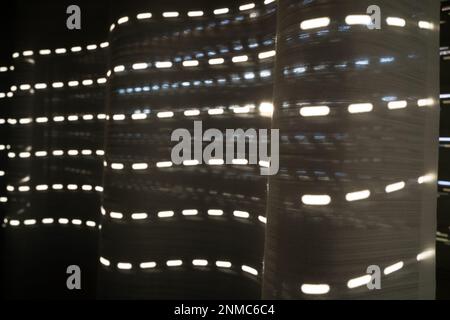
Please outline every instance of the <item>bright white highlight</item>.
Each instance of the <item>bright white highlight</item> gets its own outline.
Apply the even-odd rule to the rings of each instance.
[[[300,28],[303,30],[307,30],[324,27],[328,26],[330,23],[330,19],[327,17],[321,17],[323,18],[318,18],[306,20],[302,22],[301,21]]]
[[[301,286],[301,290],[304,294],[319,295],[328,293],[330,290],[330,289],[329,285],[325,284],[304,284]]]
[[[304,117],[310,117],[325,116],[329,114],[330,112],[330,108],[327,106],[312,106],[310,107],[304,107],[300,109],[300,114]]]
[[[331,203],[331,197],[327,195],[305,195],[303,196],[302,197],[302,203],[306,205],[321,206],[327,205]]]

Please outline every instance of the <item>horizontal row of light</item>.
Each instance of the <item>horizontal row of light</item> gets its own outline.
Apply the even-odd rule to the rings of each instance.
[[[149,213],[145,212],[131,213],[131,219],[136,221],[145,220],[149,218]],[[175,216],[175,211],[169,210],[164,211],[159,211],[156,215],[159,219],[171,218]],[[233,216],[237,218],[246,219],[250,219],[250,213],[246,211],[238,210],[233,210]],[[207,216],[217,217],[221,217],[225,214],[223,210],[219,209],[207,209]],[[187,217],[198,216],[200,212],[196,209],[185,209],[181,211],[183,217],[184,216]],[[109,212],[109,216],[114,219],[120,220],[124,219],[124,215],[122,212],[112,211]],[[268,220],[263,216],[258,216],[258,219],[261,223],[266,224]],[[106,215],[106,211],[102,208],[102,215]]]
[[[109,47],[109,43],[107,42],[103,42],[98,45],[96,44],[91,44],[84,47],[80,46],[74,46],[68,49],[66,48],[58,48],[53,50],[51,49],[41,49],[37,51],[36,52],[37,55],[38,54],[42,56],[47,56],[52,54],[53,53],[58,55],[65,54],[69,52],[73,53],[77,53],[82,52],[84,48],[88,51],[94,51],[100,48],[103,49]],[[22,53],[23,58],[24,57],[28,57],[36,55],[35,54],[34,50],[26,50],[21,53],[17,52],[13,53],[12,57],[15,58],[19,58]]]
[[[196,267],[205,267],[209,266],[209,260],[199,258],[191,260],[191,264]],[[180,259],[175,259],[171,260],[167,260],[164,264],[168,267],[180,267],[184,265],[184,261]],[[157,263],[153,261],[148,261],[139,263],[139,269],[153,269],[157,267]],[[241,265],[241,270],[254,276],[258,276],[259,273],[256,269],[246,265]],[[116,265],[118,269],[123,270],[129,270],[133,269],[133,264],[128,262],[118,262]],[[231,269],[232,263],[228,261],[215,261],[214,265],[219,268]],[[107,267],[111,266],[111,261],[108,259],[101,256],[99,260],[102,265]]]
[[[33,155],[38,158],[43,157],[48,157],[49,155],[53,156],[58,157],[62,156],[66,154],[69,156],[80,156],[78,155],[86,156],[90,156],[94,154],[102,157],[105,155],[104,150],[88,150],[90,149],[77,150],[68,150],[66,151],[62,150],[40,151],[35,151],[34,153],[27,151],[17,153],[13,152],[8,152],[8,157],[12,159],[16,158],[17,156],[22,159],[31,158]]]
[[[308,30],[327,27],[330,25],[331,21],[330,17],[320,17],[316,18],[305,20],[300,23],[300,28],[303,30]],[[361,25],[368,26],[372,24],[372,20],[371,16],[367,15],[347,15],[344,22],[348,25]],[[406,27],[406,20],[402,18],[396,17],[386,17],[386,24],[390,26],[401,27]],[[421,29],[434,30],[434,24],[430,22],[426,21],[419,21],[416,25]]]
[[[95,115],[91,114],[87,114],[83,115],[72,115],[66,116],[60,115],[50,118],[56,123],[66,122],[64,121],[73,122],[82,120],[87,121],[91,121],[95,119],[100,120],[109,120],[110,118],[114,121],[123,121],[127,119],[127,115],[123,114],[115,114],[111,116],[104,114],[99,114]],[[13,125],[27,125],[34,122],[40,124],[49,123],[49,117],[38,117],[36,118],[22,118],[16,119],[12,118],[6,119],[0,119],[0,125],[8,124]],[[250,104],[242,107],[240,106],[232,106],[228,108],[235,114],[244,114],[252,112],[257,106]],[[261,116],[268,117],[272,116],[273,110],[273,104],[269,102],[262,102],[259,106],[259,111]],[[207,110],[208,115],[213,116],[222,115],[226,112],[226,107],[212,107]],[[172,111],[161,111],[156,113],[157,118],[162,119],[173,118],[176,114]],[[146,120],[150,116],[146,113],[134,113],[130,115],[131,120]],[[202,112],[198,109],[191,109],[189,110],[183,111],[183,116],[188,117],[199,116]]]
[[[332,201],[331,196],[324,194],[308,194],[302,196],[301,200],[303,204],[313,206],[324,206],[329,205]],[[371,196],[371,191],[369,190],[354,191],[356,192],[347,193],[345,197],[346,201],[351,202],[367,199]],[[385,191],[387,194],[399,191],[405,188],[407,184],[403,181],[390,184],[385,187]],[[427,176],[422,176],[417,179],[417,183],[420,184],[429,183],[435,181],[435,175],[425,175]]]
[[[90,228],[94,228],[98,225],[96,222],[88,220],[84,221],[80,219],[73,219],[69,220],[68,218],[54,218],[32,219],[26,219],[22,220],[12,219],[10,220],[5,218],[3,221],[5,225],[8,224],[13,227],[17,227],[21,225],[28,226],[32,226],[36,225],[40,223],[44,225],[54,225],[52,224],[66,225],[71,224],[76,226],[80,226],[85,225]]]
[[[23,91],[28,91],[34,88],[36,90],[42,90],[52,87],[50,88],[58,89],[62,88],[66,86],[71,87],[71,88],[81,86],[79,85],[86,86],[91,86],[95,83],[93,79],[85,79],[80,82],[75,80],[69,81],[66,83],[62,82],[42,83],[37,83],[33,85],[29,84],[20,84],[18,87],[14,85],[9,89],[13,92],[18,90]],[[95,82],[98,84],[105,84],[108,80],[105,78],[98,78]]]
[[[142,162],[136,163],[131,163],[130,168],[135,171],[147,170],[153,164]],[[209,159],[206,163],[207,165],[216,166],[220,166],[225,165],[224,159],[217,158],[213,159]],[[173,161],[161,161],[156,163],[156,168],[169,168],[174,166]],[[116,162],[110,164],[111,169],[118,171],[125,170],[125,164]],[[199,161],[194,159],[195,160],[187,160],[183,161],[182,165],[188,167],[201,165]],[[248,165],[249,161],[246,159],[241,159],[237,158],[232,160],[232,165]],[[258,165],[262,167],[268,167],[267,161],[259,161]],[[109,166],[107,162],[105,162],[105,166]],[[15,153],[14,155],[12,158],[15,158]]]
[[[34,85],[34,89],[32,90],[32,85],[28,84],[18,85],[22,87],[22,92],[29,92],[34,94],[36,90],[41,90],[53,88],[54,89],[61,90],[67,87],[72,88],[77,87],[81,84],[77,81],[70,81],[66,83],[62,82],[55,82],[47,84],[45,83],[38,83]],[[251,71],[242,73],[241,75],[232,76],[232,82],[247,80],[245,81],[254,80],[258,75],[262,80],[272,76],[271,70],[262,70],[258,73],[256,73]],[[179,85],[183,88],[193,85],[202,84],[201,80],[196,80],[191,82],[187,81],[179,83],[167,84],[161,85],[161,89],[169,89]],[[13,85],[10,92],[0,92],[0,99],[5,98],[10,98],[14,97],[14,94],[18,89],[17,85]],[[134,92],[148,92],[153,88],[150,86],[143,87],[138,87]],[[94,84],[94,80],[90,79],[82,80],[82,86],[91,86]],[[107,83],[107,78],[99,78],[96,82],[100,85]],[[209,79],[203,81],[203,84],[209,86],[215,83],[213,80]],[[216,81],[219,85],[227,82],[226,78],[221,78]],[[118,72],[121,72],[123,66],[116,66]],[[125,88],[118,91],[123,91],[125,94]],[[159,89],[160,85],[156,85]],[[131,92],[133,92],[133,88],[131,88]]]
[[[51,190],[57,190],[55,191],[64,190],[74,191],[81,190],[87,192],[95,191],[101,193],[105,190],[102,186],[96,186],[85,184],[81,185],[75,184],[66,184],[68,185],[60,184],[51,184],[53,185],[45,184],[34,185],[34,190],[40,192]],[[19,186],[15,187],[9,184],[5,189],[9,192],[13,192],[17,190],[19,192],[28,192],[32,191],[33,187],[26,185]]]
[[[185,14],[189,17],[204,17],[205,12],[201,10],[193,10],[189,11]],[[167,18],[176,18],[180,16],[180,12],[176,11],[167,11],[162,13],[162,17]],[[144,20],[152,18],[153,14],[150,12],[143,12],[136,15],[137,20]],[[254,3],[249,3],[238,6],[240,12],[250,10],[255,8],[256,4]],[[230,8],[222,8],[214,9],[213,12],[214,15],[221,15],[226,14],[230,12]],[[125,16],[118,19],[117,22],[118,25],[124,24],[130,21],[129,16]],[[269,4],[275,2],[275,0],[264,0],[264,4]],[[114,30],[115,26],[114,24],[110,29],[110,31]]]
[[[172,68],[175,64],[171,61],[158,61],[154,63],[155,68],[160,69],[165,69]],[[131,69],[136,71],[137,70],[145,70],[151,67],[152,63],[142,62],[139,62],[132,64]],[[257,57],[261,60],[276,56],[275,50],[270,50],[272,51],[260,52]],[[241,55],[230,58],[233,63],[240,63],[249,61],[249,55]],[[196,67],[200,65],[199,60],[186,60],[181,63],[183,67],[189,68],[190,67]],[[213,58],[208,60],[208,65],[219,65],[225,63],[225,58]],[[114,73],[119,73],[123,72],[127,70],[124,65],[118,65],[113,68]]]
[[[0,73],[3,73],[9,71],[14,71],[15,69],[15,67],[13,66],[8,67],[6,66],[0,66]]]
[[[326,284],[303,284],[300,289],[304,294],[313,295],[322,295],[326,294],[330,292],[330,285]],[[347,283],[347,288],[352,289],[358,288],[369,284],[372,280],[372,275],[366,275],[350,279]],[[383,273],[386,276],[398,271],[402,269],[405,265],[403,261],[400,261],[395,263],[384,268]],[[435,253],[434,249],[430,249],[420,253],[416,256],[416,260],[419,262],[433,257]]]
[[[330,114],[331,110],[329,106],[323,105],[318,106],[308,106],[300,108],[299,113],[304,117],[317,117],[326,116]],[[372,103],[358,103],[356,104],[350,104],[347,109],[350,114],[354,114],[367,113],[373,111],[374,107]],[[398,101],[392,101],[387,104],[389,110],[405,109],[408,105],[408,101],[404,100]],[[435,103],[432,98],[428,98],[424,99],[419,99],[417,102],[417,106],[422,107],[433,106]]]

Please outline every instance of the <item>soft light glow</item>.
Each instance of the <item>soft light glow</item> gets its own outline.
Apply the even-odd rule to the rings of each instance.
[[[357,104],[352,104],[348,106],[348,112],[352,114],[354,114],[370,112],[373,110],[373,104],[371,103],[361,103]]]
[[[37,185],[36,188],[37,191],[44,191],[48,190],[48,185]]]
[[[417,103],[419,107],[433,106],[435,104],[434,99],[430,98],[426,99],[419,99]]]
[[[274,57],[276,55],[276,51],[274,50],[270,50],[272,51],[263,52],[259,53],[258,56],[259,59],[268,59],[266,58]]]
[[[196,259],[192,261],[192,264],[195,266],[206,266],[208,265],[208,261],[203,259]]]
[[[129,21],[129,17],[125,16],[120,18],[119,18],[117,22],[119,25],[122,24],[123,24]]]
[[[113,115],[113,120],[116,121],[122,121],[126,119],[126,116],[123,114],[117,114]]]
[[[131,216],[133,220],[143,220],[148,218],[148,214],[146,213],[133,213]]]
[[[132,268],[132,264],[130,263],[119,262],[117,265],[117,268],[121,270],[131,270]]]
[[[36,223],[36,220],[34,219],[28,219],[24,221],[24,225],[28,226],[33,225],[37,224]]]
[[[329,285],[325,284],[304,284],[301,286],[301,290],[304,294],[319,295],[325,294],[329,292],[331,290],[330,289]]]
[[[158,112],[157,115],[158,118],[170,118],[174,116],[174,113],[169,111],[165,112]]]
[[[111,166],[112,169],[115,170],[123,170],[124,168],[124,164],[120,163],[112,163]]]
[[[406,26],[406,23],[405,19],[400,18],[396,17],[388,17],[386,20],[387,24],[391,26],[404,27]]]
[[[100,256],[100,260],[99,258],[101,264],[105,266],[110,266],[110,261],[105,258],[101,257]]]
[[[55,50],[55,53],[58,54],[64,54],[68,51],[64,48],[59,48]]]
[[[177,267],[182,266],[183,263],[182,260],[168,260],[166,263],[167,266],[170,267]]]
[[[430,249],[430,250],[425,251],[418,254],[416,258],[418,260],[416,261],[421,261],[432,258],[435,254],[435,250],[434,249]]]
[[[270,102],[262,102],[259,106],[259,111],[262,116],[268,117],[272,117],[274,109],[274,107],[272,103]]]
[[[263,216],[258,216],[258,219],[261,223],[266,224],[267,222],[267,218]]]
[[[200,17],[204,15],[204,12],[202,11],[189,11],[188,14],[189,17]]]
[[[251,9],[255,8],[255,3],[249,3],[247,4],[246,4],[239,6],[239,10],[242,11],[250,10]]]
[[[19,226],[20,225],[20,221],[16,220],[12,220],[8,223],[12,226]]]
[[[146,63],[136,63],[132,65],[133,70],[143,70],[148,68],[148,64]]]
[[[110,212],[110,217],[114,219],[121,219],[123,218],[123,214],[119,212]]]
[[[47,49],[43,49],[39,51],[39,54],[42,55],[47,55],[51,54],[51,50]]]
[[[173,64],[171,63],[173,62],[167,61],[159,61],[161,62],[156,62],[155,66],[157,67],[155,68],[171,68]]]
[[[248,57],[247,55],[243,55],[241,56],[236,56],[232,58],[232,62],[235,63],[239,63],[248,61]]]
[[[199,65],[199,61],[197,60],[189,60],[187,61],[183,61],[183,66],[186,67],[192,67],[197,66]]]
[[[384,272],[385,275],[388,275],[397,271],[403,268],[404,264],[402,261],[401,261],[385,268],[383,272]]]
[[[42,223],[45,224],[52,224],[54,223],[54,219],[52,218],[44,218],[43,220],[42,218]]]
[[[372,18],[368,15],[348,15],[345,19],[346,24],[351,25],[371,25],[372,23]]]
[[[87,80],[83,80],[82,83],[83,86],[88,86],[93,85],[93,80],[91,79],[85,79]]]
[[[217,65],[222,64],[224,63],[224,59],[222,58],[213,58],[215,59],[211,59],[207,62],[211,65]]]
[[[419,28],[423,29],[432,30],[434,29],[434,24],[430,22],[426,21],[418,21],[420,22],[418,24]]]
[[[96,226],[96,223],[93,221],[87,221],[86,224],[87,226],[92,228]]]
[[[403,100],[401,101],[393,101],[388,103],[388,108],[391,110],[406,108],[408,104],[407,105],[407,101]]]
[[[53,84],[52,82],[52,87],[55,88],[61,88],[65,85],[61,82],[54,82]]]
[[[172,167],[173,163],[170,161],[165,161],[161,162],[157,162],[157,167],[160,168],[165,168]]]
[[[406,183],[402,181],[397,183],[391,184],[386,186],[385,191],[386,193],[390,193],[398,191],[403,189],[404,188],[405,188]]]
[[[146,19],[150,19],[152,17],[152,13],[141,13],[136,16],[138,20]]]
[[[302,199],[302,203],[306,205],[318,206],[322,206],[329,205],[331,202],[331,197],[328,195],[303,195],[301,201]]]
[[[45,89],[47,88],[47,84],[45,83],[36,83],[34,86],[35,89],[40,90]]]
[[[78,52],[82,51],[82,48],[79,46],[74,46],[76,47],[72,47],[71,50],[73,52]]]
[[[69,222],[70,221],[66,218],[60,218],[59,220],[58,218],[58,223],[62,225],[67,225]]]
[[[367,275],[352,279],[347,282],[347,287],[351,289],[352,289],[366,285],[370,282],[372,278],[371,275]]]
[[[158,217],[161,218],[169,218],[174,216],[174,212],[172,211],[162,211],[158,212]]]
[[[364,191],[360,191],[349,193],[346,194],[346,200],[350,202],[355,201],[366,199],[370,197],[371,193],[369,190],[362,190]]]
[[[143,120],[147,119],[147,114],[143,113],[134,113],[136,114],[132,114],[131,118],[134,120]]]
[[[148,168],[148,164],[146,163],[136,163],[132,165],[132,169],[135,170],[146,170]]]
[[[113,70],[113,71],[117,73],[125,71],[125,66],[123,65],[117,65],[119,66],[115,66]]]
[[[232,164],[235,165],[246,165],[248,164],[248,160],[246,159],[232,159]]]
[[[184,166],[195,166],[199,164],[199,161],[194,159],[195,160],[184,160],[183,163]]]
[[[330,112],[330,108],[327,106],[311,106],[309,107],[302,107],[300,110],[300,114],[304,117],[310,117],[325,116],[329,114]]]
[[[194,109],[196,110],[188,110],[184,112],[184,115],[188,117],[191,116],[196,116],[200,115],[200,110]]]
[[[143,269],[152,269],[156,267],[156,263],[154,262],[144,262],[140,264],[140,268]]]
[[[79,85],[79,82],[77,81],[69,81],[68,84],[69,87],[75,87]]]
[[[225,261],[216,261],[216,266],[220,268],[231,268],[232,265],[231,262]]]
[[[163,17],[168,18],[174,18],[179,16],[179,12],[164,12],[163,15]]]
[[[224,214],[223,210],[217,209],[212,209],[208,210],[208,215],[213,216],[222,216]]]
[[[328,26],[330,23],[330,19],[327,17],[320,17],[322,18],[318,18],[306,20],[301,22],[300,27],[303,30],[307,30],[324,27]]]
[[[250,216],[251,215],[247,212],[243,211],[234,211],[233,214],[235,217],[248,219]]]
[[[183,216],[194,216],[198,214],[198,210],[192,209],[186,209],[188,210],[183,210],[182,213]]]
[[[222,165],[224,164],[224,160],[222,159],[209,159],[208,164],[209,165]]]
[[[36,117],[36,122],[39,123],[46,123],[48,122],[48,118],[46,117],[38,117],[37,119]]]
[[[244,271],[245,272],[253,275],[256,276],[258,275],[258,271],[255,269],[251,267],[244,265],[241,266],[242,271]]]
[[[215,9],[214,12],[215,15],[227,14],[229,11],[229,9],[227,8],[222,8],[218,9]]]
[[[81,225],[82,223],[83,222],[79,219],[73,219],[72,222],[73,225]]]
[[[65,120],[64,116],[55,116],[54,118],[53,116],[53,121],[56,122],[63,122]]]

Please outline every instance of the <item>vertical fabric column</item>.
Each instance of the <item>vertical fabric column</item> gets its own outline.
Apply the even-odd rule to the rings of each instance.
[[[281,171],[288,173],[269,178],[268,225],[266,240],[263,297],[284,299],[375,298],[434,298],[434,265],[438,123],[438,55],[439,1],[377,1],[381,11],[381,30],[368,30],[366,11],[370,1],[302,1],[280,0],[278,17],[274,128],[279,128],[281,137],[280,156]],[[369,290],[366,284],[371,280],[365,271],[373,265],[381,269],[381,290]]]
[[[191,158],[180,164],[172,164],[171,149],[177,142],[171,142],[171,133],[178,128],[188,129],[192,136],[192,143],[200,141],[194,134],[194,121],[202,121],[203,131],[213,127],[224,133],[226,129],[269,128],[271,117],[263,117],[259,107],[271,104],[273,80],[272,76],[276,6],[274,2],[214,1],[170,1],[149,7],[147,3],[117,3],[110,35],[111,61],[109,120],[107,136],[103,227],[100,247],[101,257],[100,296],[104,298],[254,298],[260,298],[265,225],[266,177],[260,175],[260,166],[247,164],[247,159],[238,159],[232,164],[225,164],[223,156],[219,155],[210,163]]]
[[[440,141],[439,156],[440,160],[439,173],[439,194],[438,203],[437,226],[436,263],[437,267],[436,272],[436,284],[437,282],[436,295],[436,299],[450,299],[450,199],[450,168],[448,164],[450,163],[450,59],[450,1],[446,0],[441,2],[441,27],[440,31],[441,35],[440,53],[441,57],[441,110]]]
[[[7,298],[51,298],[66,299],[91,298],[95,297],[97,251],[102,188],[104,120],[104,91],[106,80],[105,60],[107,43],[101,42],[103,25],[99,28],[89,28],[86,18],[86,34],[70,33],[65,24],[51,23],[36,14],[37,10],[45,11],[48,16],[64,15],[67,7],[62,2],[58,4],[50,3],[29,4],[17,3],[13,12],[17,13],[11,28],[14,32],[15,45],[9,53],[8,74],[10,81],[7,88],[2,86],[0,93],[7,95],[0,102],[1,111],[0,130],[7,133],[6,151],[8,159],[4,177],[7,188],[6,198],[0,191],[0,202],[6,201],[5,217],[2,221],[4,239],[1,263],[4,270],[1,281],[3,293]],[[81,268],[81,290],[70,290],[66,284],[68,267],[74,265]],[[101,11],[97,11],[96,24],[101,22]]]

